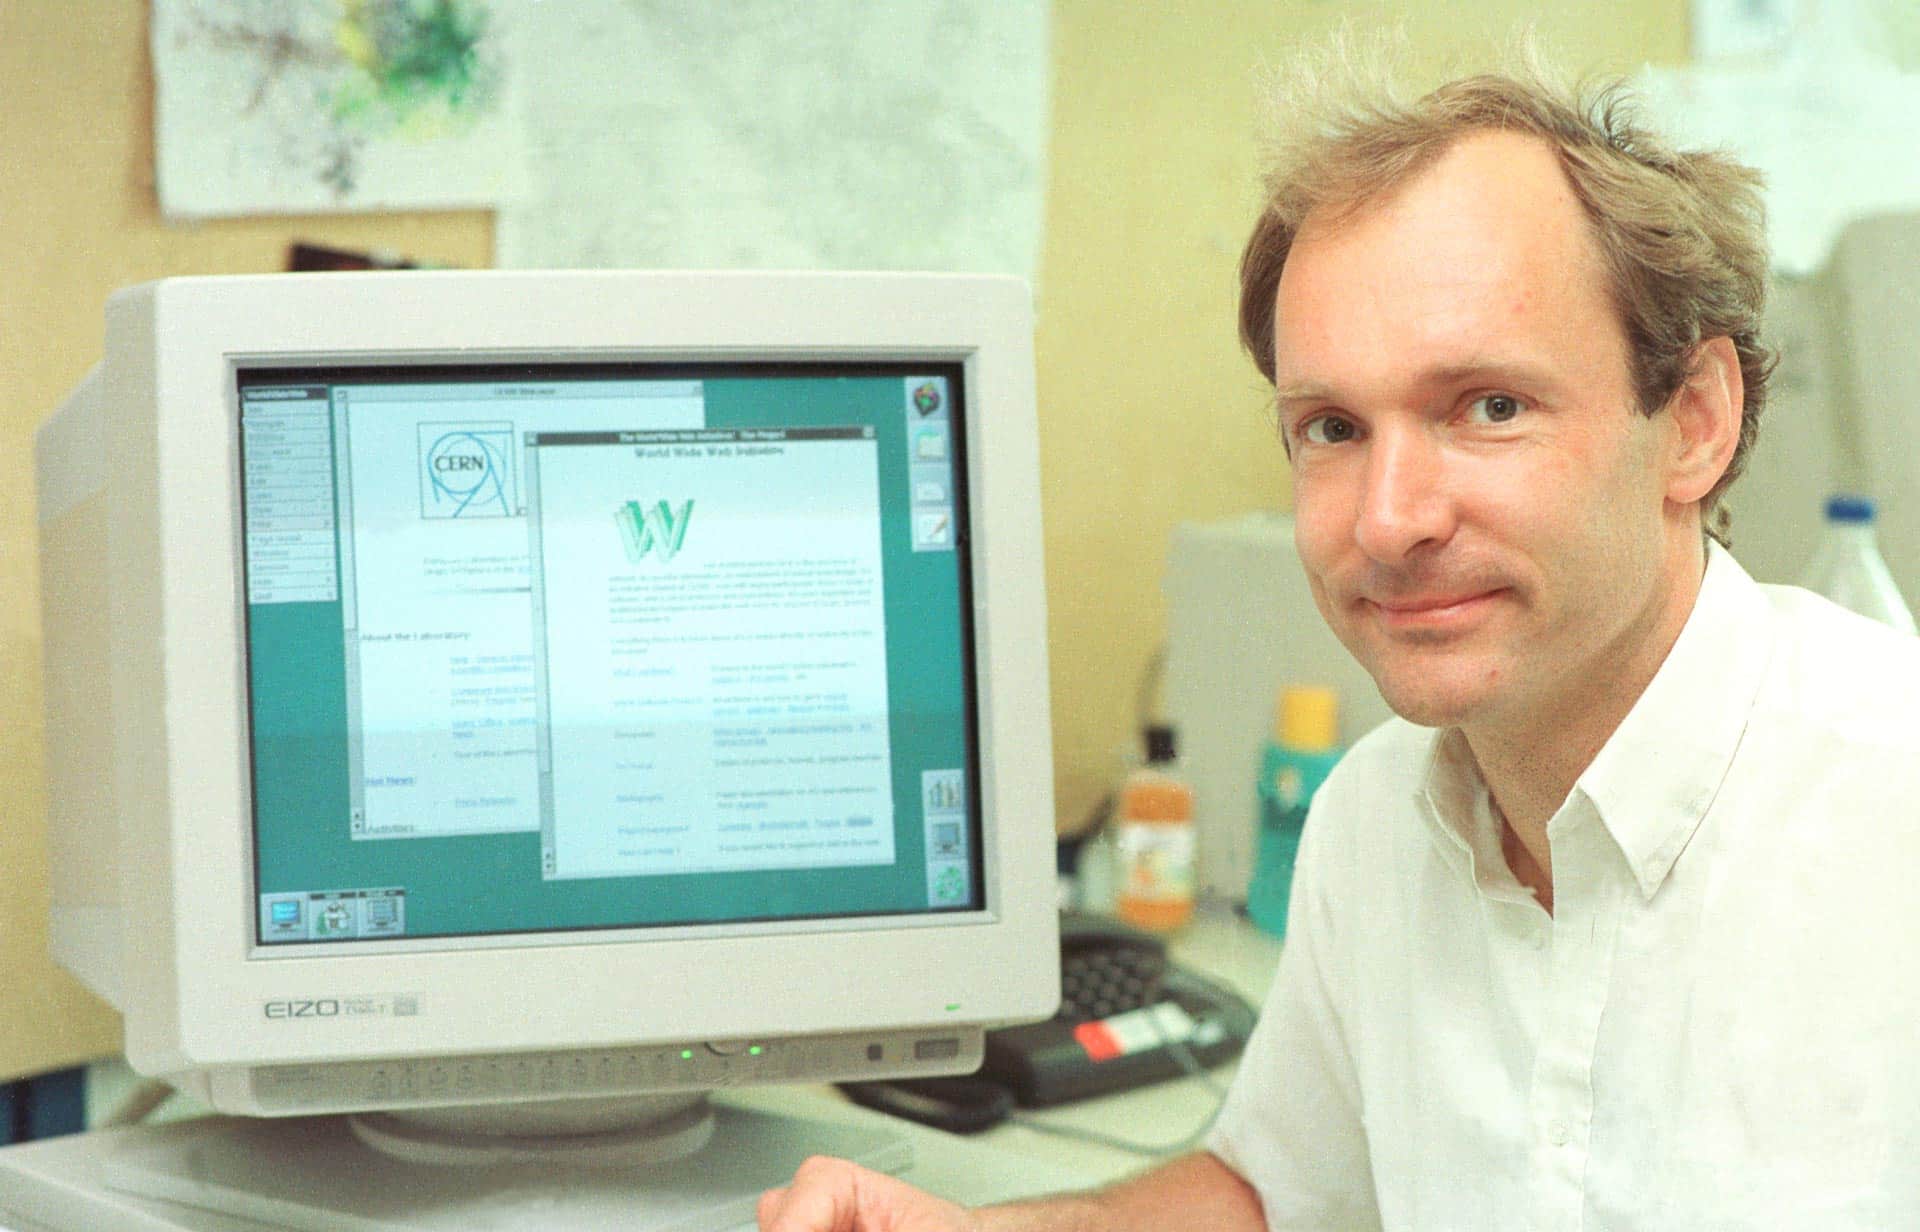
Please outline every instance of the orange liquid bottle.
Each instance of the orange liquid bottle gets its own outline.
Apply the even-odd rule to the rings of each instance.
[[[1148,764],[1130,775],[1120,791],[1114,818],[1117,880],[1115,910],[1121,920],[1147,931],[1167,933],[1191,921],[1194,905],[1197,844],[1191,787],[1176,774],[1174,730],[1158,725],[1147,730]]]

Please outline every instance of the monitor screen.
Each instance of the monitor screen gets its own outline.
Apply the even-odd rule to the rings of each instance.
[[[264,956],[317,946],[428,947],[543,934],[630,936],[635,929],[967,911],[984,908],[962,367],[956,363],[708,363],[240,367],[241,508],[257,948]]]

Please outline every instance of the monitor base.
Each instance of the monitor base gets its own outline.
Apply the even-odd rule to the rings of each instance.
[[[913,1161],[907,1139],[886,1127],[798,1119],[720,1104],[712,1110],[712,1137],[701,1150],[679,1161],[619,1168],[554,1160],[467,1167],[398,1160],[365,1144],[342,1117],[259,1120],[226,1117],[86,1135],[19,1148],[0,1205],[27,1227],[112,1232],[275,1228],[304,1232],[433,1232],[567,1228],[575,1232],[726,1232],[751,1227],[759,1193],[786,1182],[809,1154],[834,1154],[889,1172],[903,1172]]]
[[[705,1091],[677,1095],[577,1101],[555,1101],[528,1106],[507,1105],[353,1114],[346,1118],[355,1136],[366,1146],[399,1162],[448,1167],[490,1167],[506,1164],[536,1164],[569,1167],[642,1167],[685,1159],[708,1146],[717,1122]]]

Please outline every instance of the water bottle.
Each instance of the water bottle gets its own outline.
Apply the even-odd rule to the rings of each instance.
[[[1910,634],[1917,632],[1912,611],[1898,589],[1877,546],[1874,503],[1868,498],[1837,494],[1827,501],[1825,537],[1799,584],[1851,610]]]

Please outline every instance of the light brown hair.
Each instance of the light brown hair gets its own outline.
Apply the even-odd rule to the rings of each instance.
[[[1295,235],[1310,212],[1330,211],[1336,219],[1360,211],[1425,169],[1464,135],[1500,130],[1534,136],[1551,146],[1590,223],[1628,343],[1630,376],[1642,413],[1659,414],[1691,373],[1700,342],[1723,336],[1732,339],[1745,385],[1739,443],[1723,476],[1701,502],[1706,531],[1725,544],[1728,518],[1719,498],[1744,469],[1756,436],[1774,356],[1760,340],[1768,267],[1759,173],[1719,151],[1675,151],[1638,121],[1631,92],[1618,80],[1561,86],[1528,50],[1513,70],[1459,78],[1408,102],[1397,91],[1389,74],[1348,46],[1336,45],[1282,79],[1274,100],[1264,206],[1241,258],[1240,336],[1265,378],[1275,380],[1274,333],[1277,287]]]

